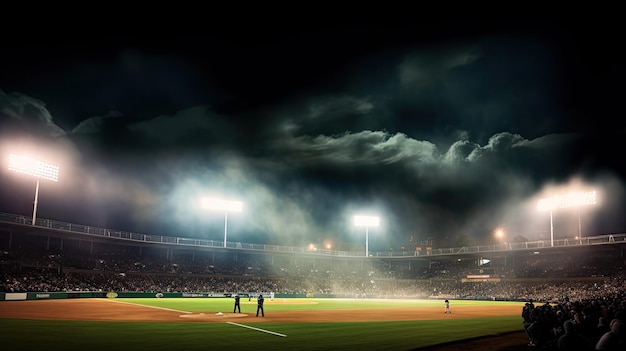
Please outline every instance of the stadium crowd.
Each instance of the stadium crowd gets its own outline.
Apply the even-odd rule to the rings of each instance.
[[[488,265],[478,266],[475,260],[421,261],[409,265],[376,259],[369,260],[366,265],[362,259],[344,259],[333,262],[333,258],[300,258],[243,253],[174,254],[113,245],[103,245],[96,250],[77,247],[52,248],[30,243],[0,252],[1,281],[0,292],[93,290],[98,291],[216,292],[256,291],[261,290],[292,294],[307,294],[360,295],[370,297],[445,297],[469,299],[556,301],[566,296],[575,296],[579,298],[591,298],[600,294],[619,294],[624,284],[623,259],[618,255],[597,254],[579,257],[566,254],[541,257],[517,257],[514,263],[493,261]],[[499,279],[487,282],[479,281],[469,283],[463,279],[470,274],[491,274]]]

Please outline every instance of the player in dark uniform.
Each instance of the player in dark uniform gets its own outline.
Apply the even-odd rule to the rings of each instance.
[[[240,299],[239,295],[235,295],[234,298],[235,303],[234,305],[234,309],[233,313],[236,313],[238,311],[240,313],[241,313],[240,304]]]
[[[262,295],[259,295],[257,299],[257,310],[256,315],[258,318],[259,314],[259,310],[261,313],[263,318],[264,316],[264,309],[263,305],[264,303],[264,299]]]

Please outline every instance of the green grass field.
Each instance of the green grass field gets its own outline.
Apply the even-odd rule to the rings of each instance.
[[[51,350],[135,351],[144,350],[242,350],[246,349],[263,350],[409,350],[452,341],[521,330],[521,303],[512,303],[520,306],[520,312],[510,316],[488,318],[377,322],[295,323],[261,323],[230,321],[265,331],[247,328],[239,325],[219,322],[202,323],[176,322],[165,323],[56,321],[25,320],[0,318],[0,339],[3,350]],[[267,304],[266,315],[283,310],[328,309],[363,309],[400,307],[441,306],[441,300],[354,300],[332,299],[305,299],[314,304]],[[117,300],[190,312],[213,311],[232,311],[232,299],[196,299],[192,298],[170,299],[134,299],[118,299]],[[463,301],[455,300],[453,307],[467,305],[510,304],[505,302]],[[257,310],[254,302],[242,298],[242,313],[253,313]]]

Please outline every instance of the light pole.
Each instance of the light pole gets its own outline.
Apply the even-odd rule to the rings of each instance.
[[[225,215],[224,228],[224,240],[223,247],[227,247],[227,228],[228,212],[241,212],[243,207],[243,203],[238,201],[233,201],[225,200],[218,198],[202,198],[202,208],[217,211],[223,211]]]
[[[36,217],[38,201],[39,187],[39,180],[42,179],[50,180],[56,182],[58,181],[59,171],[59,167],[54,165],[48,164],[28,157],[11,154],[9,156],[9,163],[8,170],[36,177],[36,187],[35,192],[32,225],[36,225]]]
[[[550,213],[551,246],[554,246],[553,242],[554,238],[553,215],[553,211],[556,209],[581,206],[586,205],[592,205],[597,203],[596,191],[591,191],[589,192],[574,192],[563,195],[542,199],[537,202],[537,209],[540,211],[549,211]],[[581,233],[580,220],[580,213],[579,216],[579,237]]]
[[[365,243],[366,243],[365,250],[365,256],[369,258],[368,237],[368,227],[378,227],[380,222],[380,218],[375,216],[362,216],[356,215],[358,216],[354,216],[354,226],[361,226],[365,227],[365,232],[366,236]]]

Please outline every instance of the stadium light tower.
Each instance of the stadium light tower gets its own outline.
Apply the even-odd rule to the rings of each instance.
[[[562,208],[577,207],[587,205],[592,205],[597,203],[596,191],[591,191],[589,192],[574,192],[563,195],[542,199],[537,202],[537,209],[540,211],[550,211],[550,217],[551,241],[551,246],[553,246],[553,211]],[[580,220],[579,218],[579,233],[580,231]]]
[[[58,181],[59,171],[59,167],[54,165],[48,164],[28,157],[11,154],[9,156],[9,161],[8,170],[36,177],[36,183],[32,221],[32,225],[36,225],[36,219],[40,179],[50,180],[56,182]]]
[[[217,211],[223,211],[225,215],[224,230],[224,240],[223,247],[227,247],[227,230],[228,212],[241,212],[243,208],[243,203],[238,201],[223,200],[219,198],[202,198],[202,208]]]
[[[366,243],[365,250],[365,256],[369,258],[369,254],[368,241],[369,241],[368,234],[368,227],[378,227],[380,223],[380,218],[376,216],[365,216],[355,215],[354,218],[354,226],[361,226],[365,227],[365,232],[366,236],[365,243]]]

